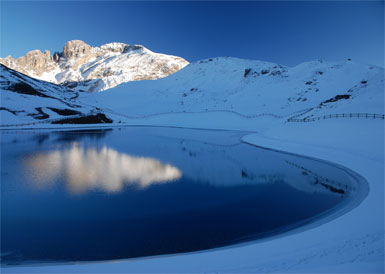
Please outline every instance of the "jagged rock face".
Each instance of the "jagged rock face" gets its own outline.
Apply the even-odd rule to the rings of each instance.
[[[72,89],[88,91],[102,91],[124,82],[142,80],[153,80],[165,77],[183,68],[189,63],[184,59],[179,57],[155,53],[139,45],[129,45],[122,43],[111,43],[103,45],[100,47],[92,47],[84,42],[79,40],[73,40],[66,43],[61,53],[55,52],[52,57],[51,54],[47,49],[43,54],[40,50],[29,51],[25,56],[15,59],[9,56],[5,58],[0,58],[0,63],[8,67],[32,77],[58,84],[63,84]]]
[[[69,67],[75,70],[77,70],[81,65],[86,63],[95,56],[91,46],[79,40],[74,40],[67,42],[64,47],[63,52],[60,57],[68,60],[63,60],[63,61],[71,64],[67,67]]]
[[[90,55],[92,47],[82,41],[78,40],[73,40],[68,42],[67,42],[64,47],[62,56],[69,59],[72,58],[80,58],[84,56]]]
[[[10,68],[15,67],[19,67],[18,71],[28,75],[33,71],[33,75],[40,77],[45,72],[50,72],[56,68],[56,65],[51,55],[49,50],[47,50],[43,53],[39,50],[34,50],[29,52],[25,55],[15,60],[9,56],[4,59],[0,59],[0,63]]]

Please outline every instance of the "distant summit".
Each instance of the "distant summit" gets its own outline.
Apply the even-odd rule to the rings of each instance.
[[[10,68],[32,77],[58,84],[62,84],[71,89],[86,91],[102,91],[113,87],[125,82],[140,80],[153,80],[165,77],[176,72],[186,66],[189,62],[182,58],[163,54],[155,53],[140,45],[130,45],[122,43],[110,43],[97,47],[93,47],[80,40],[73,40],[66,43],[62,52],[56,52],[52,54],[47,49],[44,53],[39,50],[35,50],[28,52],[25,56],[15,59],[8,55],[6,58],[0,58],[0,63]]]

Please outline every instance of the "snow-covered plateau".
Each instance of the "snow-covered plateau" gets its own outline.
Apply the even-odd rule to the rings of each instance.
[[[14,91],[15,81],[26,82],[40,92],[50,92],[43,82],[36,82],[29,78],[20,79],[14,72],[2,67],[1,92],[1,129],[30,128],[56,128],[64,126],[52,122],[64,119],[61,115],[49,108],[52,100],[58,109],[74,109],[65,102],[76,102],[81,113],[70,117],[79,119],[90,113],[99,113],[108,119],[95,126],[151,125],[252,131],[252,133],[242,137],[243,142],[262,147],[316,158],[340,165],[359,174],[369,183],[369,194],[361,204],[335,219],[326,219],[315,226],[259,241],[200,252],[122,261],[53,266],[15,267],[1,268],[6,273],[27,272],[31,273],[138,272],[242,272],[265,273],[271,272],[320,273],[384,273],[384,68],[360,64],[349,60],[341,62],[313,61],[290,67],[265,62],[226,58],[214,58],[193,63],[165,78],[154,81],[139,81],[126,83],[100,93],[70,92],[55,86],[55,99]],[[49,115],[43,119],[37,119],[29,114],[42,112]],[[66,122],[66,126],[85,127]]]

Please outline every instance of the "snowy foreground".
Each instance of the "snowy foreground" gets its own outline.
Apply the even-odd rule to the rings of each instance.
[[[252,272],[257,273],[278,272],[379,273],[384,272],[384,119],[356,118],[323,119],[312,122],[287,122],[291,119],[316,118],[331,114],[360,113],[384,114],[384,69],[347,61],[338,63],[318,62],[307,62],[291,68],[265,62],[225,58],[217,58],[197,62],[168,77],[159,80],[130,82],[100,93],[81,93],[74,91],[70,94],[63,93],[56,88],[48,91],[43,82],[35,82],[11,71],[5,82],[0,83],[2,104],[0,126],[7,129],[16,128],[48,128],[83,127],[87,125],[53,124],[68,117],[76,119],[77,115],[67,116],[61,114],[79,112],[78,118],[92,117],[101,112],[114,122],[98,124],[103,127],[134,125],[148,125],[237,130],[256,132],[243,137],[242,141],[255,145],[325,160],[345,167],[361,175],[369,183],[369,193],[362,203],[345,214],[336,218],[326,218],[314,225],[271,238],[218,249],[199,252],[113,262],[53,266],[7,267],[0,270],[5,273],[27,272],[35,273],[160,272]],[[33,88],[21,92],[15,88],[17,83],[26,83]]]
[[[325,219],[315,226],[304,228],[276,237],[218,249],[193,253],[138,259],[123,261],[73,265],[18,267],[3,268],[1,272],[8,273],[24,272],[33,273],[53,273],[142,272],[253,272],[259,273],[274,272],[315,273],[313,272],[342,273],[360,272],[365,273],[382,273],[384,269],[384,122],[380,119],[346,119],[331,119],[308,123],[280,123],[267,128],[263,126],[259,128],[257,133],[244,136],[243,141],[254,145],[313,157],[329,161],[343,166],[356,172],[365,178],[369,184],[369,194],[360,205],[343,215],[330,221]],[[170,118],[151,122],[156,125],[169,125]],[[238,123],[237,130],[241,127],[251,130],[252,124]],[[222,126],[222,128],[232,129],[232,126]],[[210,128],[209,121],[203,127]],[[198,127],[198,123],[194,126],[190,120],[193,127]]]

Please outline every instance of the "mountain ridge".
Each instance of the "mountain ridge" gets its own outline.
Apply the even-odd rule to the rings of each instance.
[[[52,83],[64,85],[71,89],[81,91],[102,91],[116,86],[123,82],[142,80],[154,80],[165,77],[185,67],[189,62],[180,57],[153,52],[141,45],[130,45],[118,42],[108,43],[98,47],[93,47],[80,40],[71,40],[65,44],[62,52],[55,52],[51,55],[49,49],[42,52],[38,50],[29,51],[26,55],[15,59],[10,56],[4,58],[0,58],[0,64],[34,78],[47,81]]]

